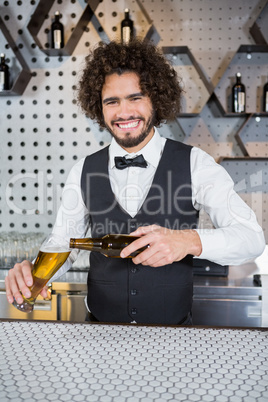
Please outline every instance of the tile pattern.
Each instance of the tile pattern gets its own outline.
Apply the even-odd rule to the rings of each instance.
[[[92,324],[22,321],[0,321],[0,402],[39,401],[111,401],[115,402],[160,401],[203,401],[264,402],[268,400],[268,331],[256,329],[203,328],[195,327],[170,327]]]

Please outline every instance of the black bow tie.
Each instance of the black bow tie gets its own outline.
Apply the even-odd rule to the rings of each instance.
[[[143,155],[138,155],[137,157],[130,159],[130,158],[128,159],[124,157],[114,157],[116,169],[117,168],[121,170],[131,166],[135,166],[143,168],[145,168],[147,167],[147,163],[144,158]]]

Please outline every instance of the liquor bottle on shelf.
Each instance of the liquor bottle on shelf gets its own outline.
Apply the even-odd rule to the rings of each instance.
[[[263,88],[263,112],[264,112],[268,113],[268,81],[267,81]]]
[[[99,238],[71,238],[70,240],[69,247],[72,248],[90,251],[99,252],[103,254],[108,257],[114,257],[112,258],[120,257],[120,252],[133,241],[139,238],[139,237],[132,236],[123,234],[121,235],[113,234],[109,234]],[[133,257],[145,250],[149,246],[146,246],[132,253],[129,257]]]
[[[55,19],[52,24],[51,27],[51,44],[52,48],[57,49],[63,48],[64,46],[64,29],[63,25],[60,21],[60,14],[57,10],[55,13]]]
[[[121,23],[121,39],[122,43],[129,43],[133,38],[134,31],[133,22],[130,18],[129,15],[129,9],[126,8],[125,11],[125,16]]]
[[[245,86],[241,81],[241,73],[238,72],[236,75],[236,82],[232,89],[232,111],[235,113],[245,113],[246,111],[246,91]]]
[[[5,90],[9,90],[9,66],[6,64],[5,55],[4,53],[1,53],[0,58],[0,92],[7,91]]]

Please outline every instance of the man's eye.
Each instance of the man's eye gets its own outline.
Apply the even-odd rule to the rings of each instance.
[[[142,99],[140,98],[142,97],[139,96],[131,98],[132,101],[136,101]]]

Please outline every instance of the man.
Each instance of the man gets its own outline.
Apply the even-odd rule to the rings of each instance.
[[[70,172],[62,197],[62,202],[53,231],[65,237],[83,237],[90,226],[92,237],[100,237],[108,233],[132,233],[140,238],[123,250],[120,259],[112,259],[95,252],[90,253],[90,268],[88,278],[87,308],[96,320],[104,322],[128,322],[182,325],[190,324],[193,286],[192,273],[192,257],[197,256],[223,264],[240,264],[261,254],[265,245],[263,233],[252,211],[233,190],[233,183],[226,171],[208,155],[199,149],[174,141],[161,138],[156,128],[166,120],[173,119],[180,111],[181,88],[176,73],[159,50],[150,43],[135,40],[126,46],[118,43],[101,44],[86,57],[86,64],[79,83],[78,98],[79,105],[87,115],[109,131],[113,137],[111,145],[77,163]],[[6,282],[7,298],[11,304],[14,296],[19,303],[21,299],[20,290],[27,298],[31,282],[30,263],[25,261],[10,270]],[[197,229],[198,213],[203,208],[210,216],[216,229]],[[125,258],[135,250],[147,245],[151,246],[134,258]],[[69,261],[58,272],[57,277],[67,270],[76,256],[74,251]]]

